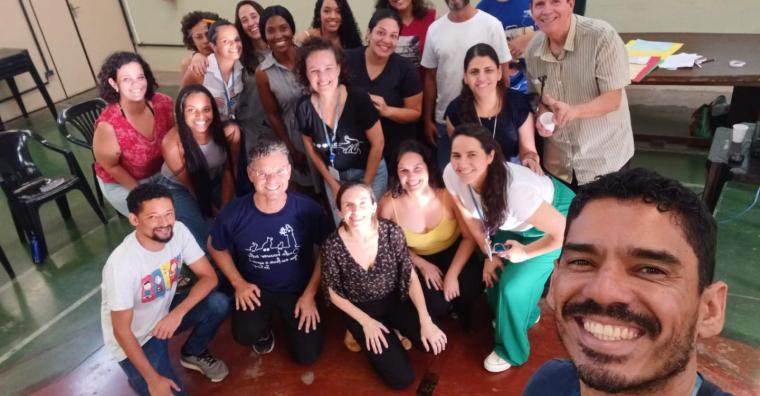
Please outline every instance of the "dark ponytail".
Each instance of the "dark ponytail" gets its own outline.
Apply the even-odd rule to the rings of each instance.
[[[507,205],[507,196],[506,192],[511,178],[499,144],[491,136],[490,132],[480,124],[466,123],[460,125],[453,130],[452,143],[460,136],[467,136],[477,140],[487,155],[493,152],[494,156],[486,171],[486,176],[480,192],[484,221],[489,231],[493,233],[506,221]]]

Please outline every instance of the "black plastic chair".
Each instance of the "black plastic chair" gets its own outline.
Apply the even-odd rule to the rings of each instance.
[[[53,145],[42,137],[28,130],[11,130],[0,133],[0,185],[6,195],[13,220],[19,237],[22,242],[31,241],[33,234],[38,240],[41,259],[47,255],[47,248],[38,209],[44,203],[55,200],[64,219],[72,218],[66,194],[74,189],[80,190],[102,222],[107,222],[72,152],[66,149]],[[29,138],[36,140],[46,148],[63,155],[67,163],[71,175],[60,177],[48,178],[43,175],[33,161],[27,146]]]
[[[0,262],[10,278],[12,280],[16,278],[16,275],[4,251],[0,245]]]
[[[76,104],[65,109],[60,113],[57,119],[58,130],[67,140],[74,144],[92,151],[92,145],[96,120],[107,105],[103,99],[97,98]],[[104,199],[96,176],[94,164],[94,156],[93,154],[92,173],[93,181],[98,200],[102,207],[104,204]]]

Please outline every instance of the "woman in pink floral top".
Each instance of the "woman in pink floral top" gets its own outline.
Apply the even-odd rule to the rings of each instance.
[[[149,65],[138,55],[130,52],[116,52],[109,56],[104,63],[98,75],[100,95],[109,104],[97,120],[93,141],[93,150],[95,157],[95,168],[99,184],[105,197],[114,208],[124,216],[128,214],[126,196],[138,184],[153,180],[159,172],[163,161],[161,154],[161,143],[165,135],[174,126],[172,98],[156,92],[157,84]]]

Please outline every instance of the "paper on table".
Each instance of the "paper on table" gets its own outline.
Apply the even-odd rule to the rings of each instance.
[[[697,59],[701,56],[697,54],[680,53],[675,55],[671,55],[662,62],[659,67],[665,69],[674,70],[680,68],[689,68],[694,67],[696,59]]]
[[[673,54],[683,46],[683,43],[663,42],[636,39],[634,40],[630,40],[626,45],[629,57],[659,56],[661,58],[665,58]]]

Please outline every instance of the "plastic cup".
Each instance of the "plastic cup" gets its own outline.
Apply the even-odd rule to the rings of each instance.
[[[750,127],[744,124],[735,124],[733,125],[732,136],[732,142],[735,143],[742,143],[749,128]]]
[[[547,112],[542,114],[541,114],[539,118],[539,121],[547,132],[552,133],[554,133],[553,132],[555,128],[555,124],[553,120],[554,114],[551,112]]]

